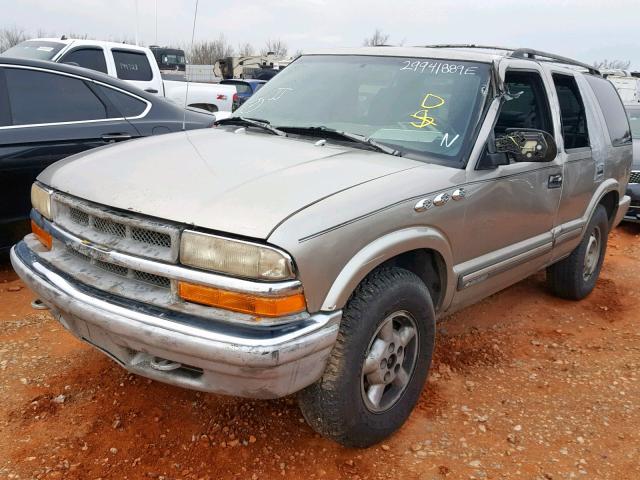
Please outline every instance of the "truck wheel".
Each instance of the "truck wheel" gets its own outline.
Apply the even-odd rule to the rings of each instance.
[[[576,300],[583,299],[591,293],[595,286],[604,260],[609,229],[609,220],[605,209],[602,205],[598,205],[587,228],[583,239],[573,252],[566,258],[547,268],[547,283],[554,294],[562,298]]]
[[[422,391],[430,365],[434,346],[435,330],[435,317],[431,297],[424,283],[414,273],[394,267],[379,269],[370,274],[357,288],[344,310],[337,340],[322,378],[298,394],[299,405],[305,418],[314,430],[346,446],[363,448],[375,444],[391,434],[403,424],[413,409]]]

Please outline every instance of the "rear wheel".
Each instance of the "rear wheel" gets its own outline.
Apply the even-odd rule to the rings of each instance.
[[[604,260],[609,229],[609,220],[605,209],[602,205],[598,205],[587,228],[582,241],[568,257],[547,268],[547,282],[552,292],[559,297],[575,300],[583,299],[591,293],[595,287]]]
[[[301,410],[308,423],[318,432],[346,446],[366,447],[381,441],[401,426],[412,411],[420,395],[429,369],[434,345],[435,319],[431,297],[425,285],[415,274],[401,268],[383,268],[372,273],[359,286],[345,307],[337,341],[323,376],[319,381],[299,393],[298,397]]]

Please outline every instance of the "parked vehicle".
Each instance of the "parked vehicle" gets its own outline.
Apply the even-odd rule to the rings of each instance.
[[[222,84],[235,86],[237,93],[237,100],[234,109],[243,104],[247,100],[256,92],[263,87],[266,81],[262,80],[249,79],[245,80],[235,79],[226,79],[219,82]]]
[[[264,80],[268,80],[280,70],[285,68],[293,59],[289,57],[277,57],[272,51],[265,55],[235,56],[226,57],[217,61],[214,65],[214,74],[225,79],[245,79],[252,78]],[[269,78],[261,78],[265,72],[273,72]]]
[[[613,83],[617,90],[624,104],[633,104],[640,105],[640,72],[631,72],[623,70],[611,70],[613,71],[603,72],[603,76]]]
[[[63,39],[36,39],[23,42],[9,49],[2,54],[7,57],[37,59],[70,64],[98,71],[128,82],[146,92],[163,96],[179,105],[185,105],[211,112],[232,111],[234,88],[206,83],[189,83],[188,90],[186,80],[163,80],[157,63],[150,49],[133,45],[91,40],[79,40],[62,38]]]
[[[159,68],[162,72],[163,70],[176,71],[186,71],[186,60],[184,50],[165,47],[161,47],[153,45],[149,47],[155,58]]]
[[[34,231],[11,251],[14,268],[68,329],[133,372],[175,385],[244,397],[273,398],[298,392],[300,407],[311,427],[344,445],[363,447],[380,441],[401,426],[420,397],[434,351],[435,321],[545,268],[551,291],[562,298],[581,300],[593,290],[604,259],[608,232],[624,218],[630,199],[625,194],[633,154],[628,120],[615,88],[592,67],[554,55],[525,49],[371,47],[302,55],[215,129],[146,140],[80,156],[75,161],[54,165],[40,175],[32,190]]]
[[[22,59],[0,58],[0,105],[6,106],[0,109],[0,250],[6,250],[29,231],[28,221],[30,209],[29,190],[37,175],[45,168],[57,160],[79,152],[128,139],[182,130],[184,117],[186,129],[203,128],[211,125],[215,119],[214,115],[198,112],[185,110],[161,98],[144,92],[126,83],[99,73],[62,64]]]
[[[627,105],[626,108],[630,123],[633,140],[633,163],[630,176],[628,188],[626,193],[631,199],[631,205],[624,219],[633,222],[640,222],[640,104],[635,104]]]

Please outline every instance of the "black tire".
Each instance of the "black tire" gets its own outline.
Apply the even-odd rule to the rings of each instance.
[[[569,256],[547,268],[547,283],[552,292],[559,297],[574,300],[580,300],[588,296],[594,289],[604,260],[609,230],[609,221],[606,210],[602,205],[598,205],[585,232],[584,236],[581,242]],[[587,252],[590,248],[590,243],[595,235],[599,236],[599,242],[597,250],[599,256],[593,267],[593,271],[587,276],[588,265]]]
[[[321,434],[345,446],[363,448],[374,444],[389,436],[405,422],[420,397],[430,367],[435,338],[435,314],[429,291],[419,277],[406,270],[394,267],[377,269],[361,282],[344,309],[337,340],[322,378],[298,394],[299,405],[305,418],[311,427]],[[395,365],[401,365],[403,371],[411,358],[412,372],[397,380],[405,387],[396,387],[396,383],[383,385],[383,397],[387,394],[392,401],[384,411],[372,411],[366,402],[370,402],[367,390],[368,378],[363,371],[368,351],[378,340],[389,320],[394,328],[398,325],[399,331],[393,330],[394,334],[406,332],[400,321],[407,322],[416,334],[402,349],[396,345],[398,358],[392,353],[380,363],[380,371],[384,361],[390,362],[384,367],[393,372]],[[387,346],[392,349],[393,342]]]

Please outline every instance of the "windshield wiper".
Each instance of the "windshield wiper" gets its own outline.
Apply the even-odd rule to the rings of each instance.
[[[368,146],[380,152],[396,156],[402,156],[402,152],[393,148],[380,143],[370,138],[365,136],[321,126],[297,127],[280,126],[279,129],[286,132],[297,133],[327,134],[343,138],[353,142]]]
[[[240,125],[246,125],[260,128],[278,136],[288,136],[285,132],[270,125],[269,121],[265,120],[245,117],[239,116],[234,116],[214,122],[217,125],[233,124]]]

